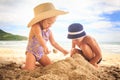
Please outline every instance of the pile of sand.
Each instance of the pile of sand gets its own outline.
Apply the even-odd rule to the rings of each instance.
[[[19,68],[20,64],[18,64],[11,62],[13,63],[4,64],[0,64],[0,80],[37,80],[35,79],[40,80],[119,80],[120,78],[120,68],[119,66],[115,66],[105,67],[104,66],[99,69],[96,70],[92,65],[85,60],[84,59],[83,57],[78,54],[76,54],[72,57],[70,57],[64,60],[61,60],[54,63],[45,67],[39,66],[41,67],[38,67],[34,70],[29,72],[29,71],[22,70]]]

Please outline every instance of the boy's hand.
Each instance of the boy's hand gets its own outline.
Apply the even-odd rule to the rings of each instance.
[[[75,51],[74,48],[72,48],[70,54],[71,54],[71,58],[74,53],[75,55]]]

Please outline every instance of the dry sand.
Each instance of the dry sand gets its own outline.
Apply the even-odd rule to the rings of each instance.
[[[4,58],[3,56],[0,57],[0,80],[120,80],[120,57],[119,59],[120,54],[103,54],[103,59],[98,69],[96,69],[84,59],[81,55],[77,54],[76,53],[73,57],[69,57],[65,59],[57,61],[52,64],[45,67],[42,67],[40,64],[35,70],[31,71],[29,71],[21,70],[20,67],[21,64],[24,59],[23,57],[8,57],[8,56]],[[1,56],[2,54],[0,52],[0,54]]]

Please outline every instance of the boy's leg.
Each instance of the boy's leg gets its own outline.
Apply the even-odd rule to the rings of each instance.
[[[94,56],[95,55],[92,50],[89,46],[90,45],[84,44],[83,44],[81,48],[83,52],[83,54],[88,61],[92,59]]]
[[[23,69],[27,70],[31,70],[35,69],[35,64],[36,60],[34,55],[30,53],[26,53],[26,60],[25,67]]]
[[[39,62],[41,64],[44,66],[46,66],[53,63],[51,61],[49,58],[45,53],[41,58]]]

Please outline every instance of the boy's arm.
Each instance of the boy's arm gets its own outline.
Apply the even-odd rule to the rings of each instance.
[[[42,33],[40,28],[39,24],[34,24],[32,28],[32,30],[35,35],[35,36],[39,42],[39,43],[43,48],[45,53],[49,53],[48,49],[44,40],[41,33]]]
[[[72,48],[75,48],[75,45],[72,39]]]
[[[53,46],[60,51],[65,54],[69,53],[68,52],[68,51],[61,47],[54,39],[52,32],[50,30],[50,35],[49,39],[52,46]]]
[[[75,45],[72,39],[72,45],[71,52],[71,56],[76,53],[73,51],[75,51],[74,48],[75,50]]]

